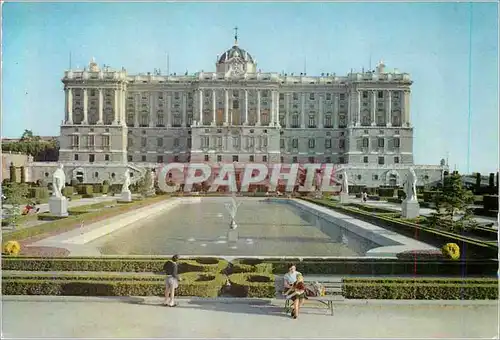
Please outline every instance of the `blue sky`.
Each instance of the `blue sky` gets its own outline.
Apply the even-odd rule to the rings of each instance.
[[[262,71],[302,72],[306,58],[308,75],[327,73],[347,74],[351,69],[367,68],[371,59],[372,66],[382,58],[388,67],[410,73],[413,79],[411,115],[415,130],[415,161],[420,164],[436,164],[449,153],[449,163],[462,171],[467,171],[469,36],[469,18],[470,4],[463,3],[151,3],[7,3],[3,5],[3,52],[2,137],[18,137],[26,128],[42,135],[58,135],[60,123],[64,116],[64,98],[61,77],[69,65],[69,55],[71,50],[73,67],[86,65],[93,55],[99,64],[119,68],[123,66],[131,73],[152,71],[156,68],[166,69],[165,51],[170,54],[170,71],[179,73],[214,70],[216,57],[232,45],[235,25],[239,27],[240,46],[248,50],[257,60]],[[496,3],[474,3],[472,31],[472,102],[470,170],[486,173],[498,169],[498,9]]]

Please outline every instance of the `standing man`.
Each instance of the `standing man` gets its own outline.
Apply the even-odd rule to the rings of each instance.
[[[175,289],[178,288],[179,283],[180,279],[178,272],[178,263],[179,255],[174,255],[171,260],[166,263],[164,267],[166,274],[165,299],[164,306],[174,307],[178,305],[174,303]]]

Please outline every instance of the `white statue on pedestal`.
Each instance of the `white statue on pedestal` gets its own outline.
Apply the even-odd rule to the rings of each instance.
[[[53,175],[53,196],[56,197],[63,197],[62,191],[65,186],[65,182],[66,178],[63,168],[64,168],[63,164],[59,164],[58,168],[56,170]]]
[[[413,168],[411,167],[410,167],[406,176],[405,184],[404,187],[404,191],[406,195],[406,200],[409,201],[417,201],[416,186],[417,181],[417,177]]]
[[[342,188],[341,192],[345,194],[347,194],[349,193],[349,189],[348,176],[345,168],[344,170],[343,168],[342,173]]]
[[[238,209],[241,204],[241,202],[237,203],[235,198],[235,194],[234,192],[231,198],[231,203],[226,203],[225,206],[227,210],[229,213],[231,219],[230,224],[230,229],[236,229],[237,227],[237,225],[235,221],[235,218],[237,214]]]
[[[131,184],[129,172],[128,170],[125,170],[124,177],[124,182],[122,186],[122,192],[127,192],[131,191],[129,189],[130,184]]]

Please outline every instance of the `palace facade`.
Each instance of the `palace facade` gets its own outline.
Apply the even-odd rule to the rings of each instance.
[[[119,181],[126,168],[139,175],[147,168],[155,168],[169,162],[191,162],[336,163],[348,169],[350,183],[369,186],[400,185],[408,166],[414,166],[421,184],[440,181],[444,167],[440,165],[413,165],[413,127],[410,114],[410,97],[412,81],[409,74],[387,69],[383,62],[379,63],[374,71],[356,73],[352,72],[344,76],[328,73],[319,75],[272,73],[261,72],[254,57],[240,47],[236,37],[234,46],[216,58],[215,72],[199,72],[193,75],[163,75],[156,71],[152,73],[131,75],[125,69],[117,70],[98,66],[94,58],[84,70],[67,70],[62,80],[65,93],[65,115],[60,134],[60,159],[66,166],[67,177],[86,182]],[[33,178],[50,177],[56,164],[33,163]]]

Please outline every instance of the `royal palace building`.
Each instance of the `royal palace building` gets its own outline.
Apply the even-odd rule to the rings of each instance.
[[[306,74],[262,72],[253,56],[239,46],[236,36],[234,46],[216,58],[215,72],[199,72],[193,75],[163,75],[159,72],[133,75],[127,73],[126,69],[116,70],[107,66],[99,67],[94,58],[84,70],[67,70],[62,80],[65,93],[65,114],[60,133],[60,161],[64,163],[68,178],[74,178],[84,182],[119,181],[126,167],[138,175],[147,168],[156,168],[163,163],[179,162],[335,163],[347,168],[351,183],[370,186],[399,185],[409,165],[414,167],[421,183],[439,181],[445,167],[441,165],[413,165],[413,126],[411,122],[410,97],[412,81],[409,74],[387,70],[382,61],[374,70],[341,76],[329,72],[314,77]],[[33,163],[33,176],[37,178],[50,176],[55,164]]]

